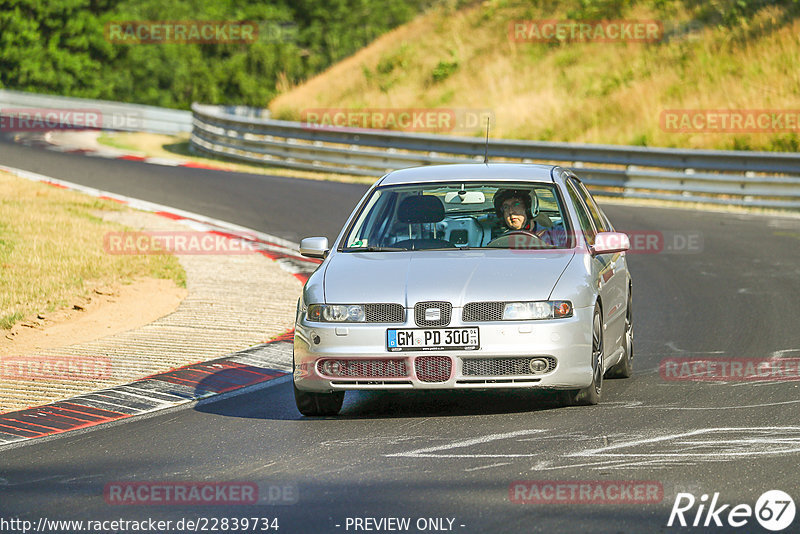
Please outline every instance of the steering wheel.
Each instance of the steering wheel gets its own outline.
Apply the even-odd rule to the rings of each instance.
[[[532,249],[547,248],[551,247],[547,243],[534,233],[524,230],[515,230],[502,235],[487,243],[487,247],[522,249]]]

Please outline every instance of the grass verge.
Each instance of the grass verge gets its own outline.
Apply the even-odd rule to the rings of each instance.
[[[116,283],[129,283],[139,277],[171,279],[179,286],[186,287],[185,272],[174,255],[108,255],[103,248],[103,237],[107,232],[124,230],[124,226],[102,220],[102,212],[129,209],[115,203],[15,177],[0,171],[0,330],[11,328],[14,324],[37,314],[50,312],[68,305],[75,298],[85,296],[95,287]]]

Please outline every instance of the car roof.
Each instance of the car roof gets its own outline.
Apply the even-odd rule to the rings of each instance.
[[[391,172],[380,181],[379,185],[390,185],[427,182],[436,182],[460,180],[465,182],[480,181],[528,181],[553,183],[553,165],[506,163],[481,163],[454,164],[434,165],[397,170]]]

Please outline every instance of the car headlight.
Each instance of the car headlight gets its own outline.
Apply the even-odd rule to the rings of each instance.
[[[308,307],[306,315],[307,320],[317,322],[365,322],[365,314],[363,305],[318,304],[313,304]]]
[[[511,302],[505,303],[502,320],[532,320],[545,319],[564,318],[571,317],[573,313],[572,305],[570,301],[535,301],[531,302]]]

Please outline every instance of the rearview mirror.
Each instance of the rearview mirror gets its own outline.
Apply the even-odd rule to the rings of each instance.
[[[324,259],[329,251],[329,245],[327,237],[309,237],[301,240],[300,247],[300,254],[306,257]]]
[[[623,252],[630,249],[630,241],[628,235],[622,232],[601,232],[596,235],[594,244],[591,248],[592,255]]]
[[[452,191],[445,194],[445,203],[452,204],[483,204],[485,201],[485,196],[483,192],[479,191],[467,191],[460,195],[459,192]]]

